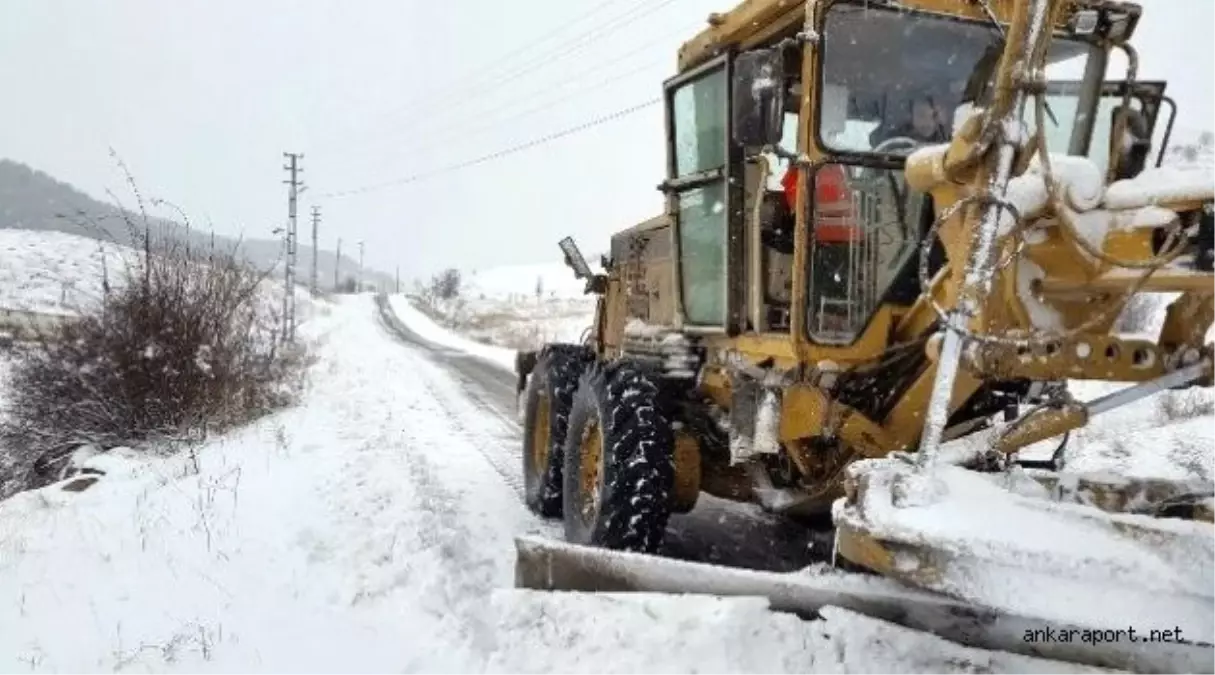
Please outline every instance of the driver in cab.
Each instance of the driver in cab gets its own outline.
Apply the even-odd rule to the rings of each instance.
[[[883,123],[872,131],[869,138],[872,147],[876,148],[887,141],[897,138],[909,139],[921,144],[949,142],[951,134],[945,123],[946,117],[938,104],[930,97],[914,99],[906,109],[908,113],[892,124]],[[817,201],[831,203],[841,201],[846,198],[846,173],[842,165],[827,165],[819,172],[827,175],[817,183]],[[799,176],[798,166],[791,165],[782,180],[786,202],[791,213],[795,208],[795,194]]]
[[[893,124],[881,124],[871,132],[869,139],[871,147],[875,149],[893,139],[899,138],[912,140],[920,144],[931,144],[948,142],[950,138],[949,130],[945,123],[946,117],[938,104],[930,97],[916,98],[904,110],[904,114],[898,116]],[[914,149],[909,147],[899,147],[891,143],[891,151],[902,151]]]
[[[812,227],[814,246],[812,256],[813,283],[816,296],[840,299],[848,299],[849,247],[864,243],[864,224],[857,222],[858,214],[853,203],[847,172],[843,164],[827,164],[820,168],[814,187],[814,210],[812,216]],[[891,125],[884,122],[872,131],[869,138],[872,148],[878,148],[884,143],[883,151],[903,153],[913,151],[918,145],[948,142],[951,134],[945,123],[946,116],[931,96],[913,99]],[[794,164],[781,181],[790,213],[795,209],[795,196],[800,173]],[[825,307],[821,320],[823,327],[832,330],[849,330],[845,317]],[[817,314],[818,308],[811,306],[811,314]]]

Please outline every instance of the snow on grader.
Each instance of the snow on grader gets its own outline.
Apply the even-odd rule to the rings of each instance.
[[[1161,390],[1212,386],[1212,208],[1215,184],[1208,172],[1160,168],[1175,109],[1161,82],[1138,81],[1131,39],[1142,11],[1136,4],[1106,0],[746,0],[681,47],[677,75],[664,84],[668,157],[665,214],[614,235],[600,274],[593,271],[569,238],[560,243],[567,262],[598,297],[595,323],[584,344],[552,344],[518,358],[526,500],[533,512],[562,520],[566,541],[518,540],[517,584],[536,589],[763,595],[774,608],[809,615],[825,604],[844,606],[971,644],[1121,669],[1211,672],[1214,662],[1212,484],[1069,473],[1062,452],[1068,434],[1097,416]],[[671,513],[690,511],[703,492],[835,528],[835,555],[875,575],[826,580],[675,561],[657,557]],[[1174,294],[1156,340],[1120,337],[1112,328],[1125,305],[1141,293]],[[1130,616],[1140,625],[1178,628],[1176,639],[1025,641],[1023,630],[1045,627],[1090,636],[1126,629]],[[1068,379],[1119,381],[1127,386],[1095,401],[1079,402],[1068,393]],[[1129,66],[1123,80],[1103,80],[1112,52],[1125,52]],[[1022,458],[1022,449],[1062,438],[1048,459]]]

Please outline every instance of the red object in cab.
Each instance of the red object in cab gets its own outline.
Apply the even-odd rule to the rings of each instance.
[[[844,166],[837,164],[827,164],[817,171],[813,232],[820,243],[845,243],[861,240],[863,231],[857,226],[855,212]],[[782,184],[786,201],[791,211],[796,211],[796,194],[799,172],[796,166],[790,166],[782,180]]]

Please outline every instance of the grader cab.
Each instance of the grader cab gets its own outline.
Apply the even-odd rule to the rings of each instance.
[[[975,542],[976,533],[926,531],[916,509],[982,509],[948,488],[984,472],[1027,479],[1050,509],[1086,505],[1101,515],[1065,516],[1126,546],[1157,546],[1163,541],[1211,553],[1210,487],[1068,476],[1059,455],[1033,464],[1019,459],[1019,450],[1083,427],[1092,417],[1162,389],[1212,385],[1212,347],[1204,339],[1212,320],[1212,177],[1205,172],[1160,168],[1175,109],[1161,82],[1139,82],[1131,45],[1141,7],[1116,0],[746,0],[680,48],[677,76],[664,83],[668,150],[665,214],[614,235],[603,274],[593,274],[570,239],[561,246],[599,304],[585,345],[550,345],[521,359],[520,390],[526,388],[523,460],[529,508],[562,519],[570,544],[651,554],[659,549],[670,514],[693,509],[701,491],[811,521],[829,516],[837,530],[837,553],[858,566],[989,609],[998,599],[961,587],[958,575],[1009,567],[1009,541]],[[600,587],[554,565],[603,570],[590,551],[531,542],[519,549],[523,585]],[[1147,292],[1175,294],[1157,339],[1119,337],[1112,327],[1129,300]],[[1136,598],[1175,596],[1210,630],[1210,591],[1147,586]],[[1067,394],[1067,379],[1126,381],[1127,388],[1086,405]],[[1103,81],[1112,52],[1125,51],[1130,66],[1124,80]],[[610,588],[680,590],[637,573]],[[1118,520],[1126,509],[1159,516],[1167,508],[1191,519]],[[1210,556],[1184,572],[1210,582]],[[1039,518],[1048,507],[1021,504]]]

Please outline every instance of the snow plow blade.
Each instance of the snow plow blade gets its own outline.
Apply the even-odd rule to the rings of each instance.
[[[1134,661],[1117,667],[1153,671],[1215,672],[1215,600],[1213,596],[1215,541],[1210,523],[1121,512],[1128,505],[1152,504],[1148,496],[1165,497],[1164,504],[1185,493],[1205,495],[1211,486],[1061,474],[1048,481],[1027,471],[985,474],[947,465],[926,473],[909,461],[890,458],[858,462],[847,469],[844,499],[834,505],[838,554],[885,577],[965,602],[1023,616],[1050,617],[1053,622],[1081,626],[1102,643],[1141,647]]]
[[[533,590],[621,593],[635,592],[765,597],[773,610],[813,619],[823,606],[836,606],[935,635],[967,646],[1107,668],[1144,672],[1213,672],[1215,661],[1210,646],[1119,641],[1107,641],[1080,626],[998,611],[912,588],[881,577],[845,574],[810,574],[761,572],[581,546],[534,537],[516,537],[516,587]],[[1040,641],[1027,636],[1044,636]]]

